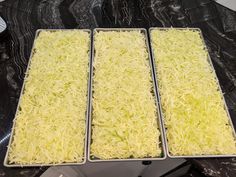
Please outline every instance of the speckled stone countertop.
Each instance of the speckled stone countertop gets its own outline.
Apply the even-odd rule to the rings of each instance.
[[[218,77],[225,96],[228,107],[235,126],[236,126],[236,13],[219,5],[213,1],[209,0],[139,0],[135,1],[127,0],[49,0],[6,0],[4,1],[0,0],[0,14],[6,21],[8,26],[8,30],[5,36],[0,39],[0,163],[0,176],[12,177],[15,176],[19,177],[28,176],[33,177],[38,176],[48,168],[4,168],[2,163],[4,158],[16,107],[18,100],[33,41],[36,30],[40,28],[49,28],[53,29],[62,28],[88,28],[92,29],[96,27],[142,27],[146,28],[153,27],[197,27],[202,29],[206,43]],[[216,159],[189,159],[193,164],[207,176],[217,176],[236,177],[236,158],[218,158]]]

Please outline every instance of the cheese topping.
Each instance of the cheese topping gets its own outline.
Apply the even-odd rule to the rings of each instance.
[[[229,122],[229,118],[227,114],[222,96],[214,73],[208,60],[207,50],[205,48],[202,40],[198,31],[186,29],[187,30],[172,29],[167,30],[153,30],[151,34],[155,60],[157,75],[161,98],[161,104],[163,109],[165,128],[166,126],[169,150],[172,155],[206,155],[229,154],[236,154],[236,142],[233,135],[233,130]]]
[[[89,50],[89,33],[76,30],[70,31],[44,31],[40,32],[35,44],[35,52],[32,58],[29,70],[29,74],[25,80],[25,88],[20,101],[20,105],[16,117],[16,121],[13,139],[9,152],[9,163],[26,164],[42,164],[72,162],[81,162],[84,158],[85,125],[87,97],[87,93]]]
[[[94,69],[93,86],[93,101],[92,124],[92,135],[91,154],[96,157],[102,159],[156,157],[160,156],[161,152],[159,138],[160,135],[157,124],[157,115],[155,101],[152,93],[152,80],[150,70],[148,54],[144,36],[140,31],[131,31],[129,32],[121,31],[97,32],[95,35],[95,56],[93,65]]]

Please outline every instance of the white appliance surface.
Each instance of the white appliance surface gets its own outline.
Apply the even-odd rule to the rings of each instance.
[[[236,11],[236,0],[216,0],[218,3],[232,10]]]
[[[57,166],[51,167],[45,172],[40,176],[43,177],[136,177],[140,176],[145,177],[158,177],[166,173],[174,168],[175,168],[185,162],[185,160],[183,159],[173,159],[167,158],[166,160],[160,161],[153,161],[151,165],[143,165],[141,161],[135,162],[106,162],[92,163],[86,162],[86,164],[79,166]]]

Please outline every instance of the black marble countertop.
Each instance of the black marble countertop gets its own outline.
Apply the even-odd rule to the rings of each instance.
[[[33,41],[36,30],[40,28],[49,28],[53,29],[60,28],[82,28],[109,27],[142,27],[146,28],[153,27],[196,27],[201,28],[222,88],[235,127],[236,125],[236,13],[210,0],[78,0],[6,0],[0,3],[0,14],[7,22],[8,30],[5,36],[0,38],[0,163],[0,177],[3,176],[11,177],[15,176],[19,177],[28,176],[34,177],[40,175],[47,168],[4,168],[2,163],[4,158],[16,107],[18,100]],[[207,176],[217,176],[236,177],[236,158],[215,158],[211,159],[188,159]]]

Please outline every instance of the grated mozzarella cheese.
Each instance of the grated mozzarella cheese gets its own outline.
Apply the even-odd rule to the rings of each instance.
[[[172,155],[206,155],[229,154],[236,154],[236,142],[233,134],[233,130],[229,122],[229,118],[225,109],[223,99],[219,89],[215,74],[212,69],[209,63],[207,53],[200,35],[198,31],[178,29],[170,29],[168,30],[153,30],[151,34],[156,66],[157,76],[161,98],[161,102],[163,110],[165,126],[167,130],[167,135],[169,150]]]
[[[68,162],[80,162],[84,159],[85,123],[85,119],[87,99],[87,90],[89,47],[90,38],[87,32],[75,30],[67,31],[41,31],[36,39],[33,56],[31,62],[28,75],[25,80],[25,86],[23,94],[20,101],[19,109],[16,116],[16,120],[12,143],[9,150],[9,163],[22,164],[52,164]]]
[[[156,157],[160,156],[161,152],[159,139],[160,133],[157,124],[157,116],[156,107],[152,90],[152,80],[151,76],[147,50],[144,35],[139,31],[116,31],[102,32],[95,33],[95,56],[93,65],[94,69],[93,86],[93,101],[92,124],[92,135],[91,154],[96,157],[102,159]]]

